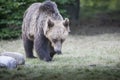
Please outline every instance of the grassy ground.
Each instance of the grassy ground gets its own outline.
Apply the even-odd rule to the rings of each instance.
[[[120,31],[119,27],[98,27],[100,28],[92,27],[85,27],[84,25],[85,28],[82,27],[78,30],[73,31],[73,35],[70,35],[66,41],[63,46],[63,54],[61,55],[55,55],[53,61],[48,63],[40,60],[38,59],[26,59],[26,64],[23,66],[19,66],[17,69],[13,70],[0,69],[0,80],[120,80],[120,35]],[[24,48],[23,50],[22,40],[20,39],[21,40],[7,41],[0,41],[0,52],[8,51],[12,51],[19,52],[24,54]]]

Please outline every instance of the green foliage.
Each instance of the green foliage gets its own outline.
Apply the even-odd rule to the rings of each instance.
[[[74,0],[52,0],[54,1],[58,4],[64,5],[65,4],[74,4],[72,3],[76,1]]]
[[[8,0],[10,1],[3,0],[5,1],[1,1],[0,3],[1,7],[0,5],[0,13],[1,11],[0,16],[1,19],[0,24],[6,24],[7,26],[12,25],[14,25],[12,24],[19,26],[17,25],[21,25],[20,21],[22,20],[22,16],[23,12],[22,7],[21,7],[24,3],[16,1],[17,0]]]
[[[120,7],[119,9],[120,5],[120,0],[80,0],[81,4],[81,11],[82,15],[87,16],[87,17],[93,15],[97,14],[98,13],[108,13],[116,11],[120,11]]]
[[[69,17],[68,13],[67,15],[67,10],[65,8],[66,5],[70,4],[74,4],[75,1],[73,0],[51,0],[57,3],[59,10],[63,17]]]
[[[20,37],[21,31],[22,30],[13,30],[9,28],[4,28],[0,30],[0,39],[4,39],[17,38],[19,35]]]
[[[0,20],[1,18],[0,23],[0,39],[4,39],[15,38],[19,36],[20,36],[20,30],[22,19],[23,14],[25,9],[24,10],[24,5],[26,5],[24,1],[23,3],[23,0],[22,1],[16,0],[0,0]]]

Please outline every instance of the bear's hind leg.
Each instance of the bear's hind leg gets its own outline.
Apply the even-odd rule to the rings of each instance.
[[[27,59],[28,58],[35,58],[33,55],[33,41],[29,40],[25,35],[23,37],[22,35],[24,46],[24,47]]]

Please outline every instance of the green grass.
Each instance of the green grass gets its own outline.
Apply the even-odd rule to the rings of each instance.
[[[18,66],[18,68],[13,70],[0,69],[0,80],[120,80],[120,33],[118,32],[112,32],[110,34],[108,30],[111,30],[108,28],[106,31],[103,29],[101,29],[102,34],[92,35],[86,35],[90,33],[90,32],[85,33],[86,30],[81,30],[80,35],[70,35],[65,42],[63,46],[63,54],[61,55],[55,55],[52,62],[47,62],[37,59],[26,59],[26,64],[22,66]],[[20,40],[8,41],[0,41],[0,52],[11,51],[19,52],[24,54],[24,51],[21,38]],[[112,27],[111,32],[113,29]],[[105,32],[108,31],[107,33]]]

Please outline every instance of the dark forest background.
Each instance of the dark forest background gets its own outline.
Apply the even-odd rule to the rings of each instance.
[[[75,28],[80,29],[80,25],[94,25],[99,27],[101,25],[107,25],[108,27],[112,25],[113,26],[120,26],[120,8],[120,0],[53,0],[51,1],[55,1],[57,4],[61,14],[64,16],[62,17],[69,17],[71,22],[71,26],[70,24],[72,30],[71,31]],[[17,38],[21,36],[21,26],[24,12],[32,3],[37,2],[42,2],[45,0],[0,0],[0,39],[12,39]]]

